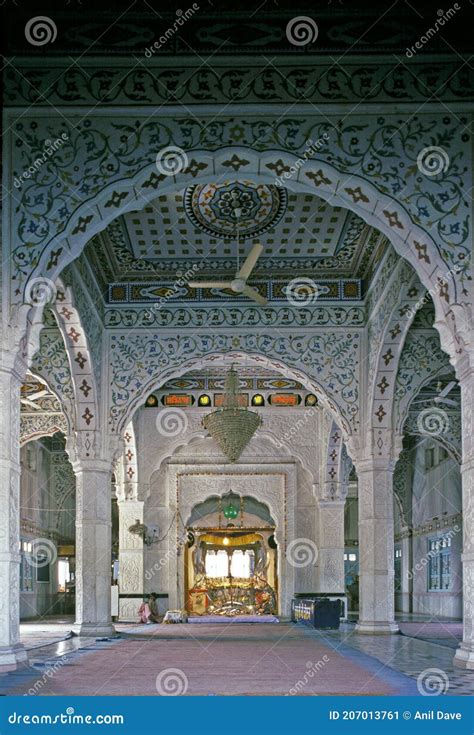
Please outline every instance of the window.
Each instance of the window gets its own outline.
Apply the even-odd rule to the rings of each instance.
[[[231,573],[233,577],[244,578],[248,578],[253,575],[254,563],[254,553],[251,549],[245,551],[238,549],[233,552],[231,562]]]
[[[441,462],[448,458],[448,454],[447,450],[442,447],[439,447],[439,462]]]
[[[207,552],[205,561],[206,577],[227,577],[229,573],[229,559],[230,561],[230,574],[236,578],[248,578],[253,575],[254,567],[254,552],[250,550],[235,549],[234,551],[230,552],[224,550],[212,551]]]
[[[394,579],[395,591],[401,591],[401,584],[402,578],[401,569],[402,549],[396,547],[395,550],[394,573]]]
[[[451,562],[451,536],[448,535],[440,537],[434,538],[428,540],[428,557],[429,561],[428,570],[428,591],[444,591],[448,590],[450,586],[451,576],[450,568]]]
[[[36,578],[37,582],[50,583],[50,564],[47,556],[39,553],[36,557],[36,564],[38,565],[36,569]]]
[[[58,572],[58,592],[67,592],[67,585],[70,581],[69,559],[59,559],[57,568]]]
[[[430,447],[432,448],[427,448],[425,451],[425,467],[426,469],[430,469],[434,467],[435,463],[434,447]]]
[[[205,562],[206,576],[211,577],[224,577],[228,576],[228,557],[227,552],[223,550],[216,551],[208,551],[206,555]]]
[[[30,562],[30,556],[32,548],[32,543],[29,541],[21,539],[20,544],[21,559],[20,564],[20,592],[33,592],[33,568]]]

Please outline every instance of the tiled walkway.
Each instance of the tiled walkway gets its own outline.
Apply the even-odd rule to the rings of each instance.
[[[474,673],[453,667],[453,641],[457,641],[460,631],[457,623],[422,624],[410,622],[400,626],[405,635],[368,636],[356,634],[352,623],[345,624],[339,631],[319,631],[289,624],[169,625],[140,626],[123,624],[116,625],[120,637],[114,640],[100,640],[66,637],[72,622],[65,619],[46,623],[29,623],[22,626],[22,640],[30,650],[30,666],[0,677],[0,694],[26,693],[42,695],[67,694],[159,694],[169,686],[188,695],[206,694],[290,695],[339,694],[418,694],[417,679],[421,673],[436,669],[435,677],[448,695],[474,693]],[[423,640],[412,635],[429,638]]]

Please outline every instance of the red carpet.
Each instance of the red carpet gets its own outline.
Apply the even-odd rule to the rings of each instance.
[[[352,695],[362,694],[383,695],[397,693],[377,672],[373,673],[308,636],[306,631],[286,624],[210,626],[180,625],[153,626],[158,633],[149,632],[148,637],[132,638],[109,643],[102,649],[80,654],[70,659],[70,664],[61,668],[44,684],[39,695],[157,695],[157,677],[161,676],[162,686],[166,686],[166,680],[170,675],[169,686],[179,686],[182,693],[189,695]],[[168,674],[167,669],[174,669],[175,673]]]

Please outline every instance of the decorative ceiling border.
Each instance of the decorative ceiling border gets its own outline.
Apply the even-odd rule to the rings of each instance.
[[[159,308],[161,304],[168,302],[181,303],[206,303],[233,302],[243,304],[249,303],[246,298],[235,294],[229,289],[197,288],[193,289],[186,283],[177,287],[176,280],[167,282],[121,282],[109,284],[108,289],[108,304],[149,304],[155,307]],[[313,297],[308,298],[307,293],[302,302],[315,301],[360,301],[362,297],[362,279],[310,279],[309,287],[314,290]],[[284,302],[292,298],[292,287],[294,291],[299,282],[308,283],[307,279],[294,279],[297,283],[292,286],[287,280],[269,278],[264,280],[256,279],[251,285],[270,301],[277,302]],[[293,296],[297,301],[297,296]]]
[[[168,307],[153,309],[144,306],[109,308],[105,311],[104,326],[108,329],[123,329],[157,327],[170,329],[203,327],[226,328],[263,326],[268,327],[277,326],[280,331],[286,328],[303,327],[363,327],[365,322],[365,310],[363,306],[337,304],[325,306],[300,307],[280,306],[256,307],[249,305],[228,305],[224,306],[210,305],[206,308],[200,308],[196,306]]]
[[[5,73],[5,105],[10,106],[80,106],[100,103],[101,107],[126,104],[135,106],[184,104],[188,105],[246,103],[273,105],[277,103],[340,104],[357,102],[371,104],[402,102],[418,107],[420,101],[432,101],[435,89],[436,99],[450,102],[470,100],[474,82],[474,71],[467,61],[406,61],[395,63],[393,58],[365,58],[358,61],[336,63],[311,57],[306,59],[291,59],[285,66],[278,62],[278,67],[253,63],[236,66],[235,61],[225,64],[213,61],[213,67],[193,69],[188,65],[164,66],[161,60],[148,60],[131,70],[129,62],[104,65],[103,59],[81,61],[81,66],[71,63],[70,59],[63,60],[63,67],[54,60],[42,61],[38,59],[22,60],[10,65]]]

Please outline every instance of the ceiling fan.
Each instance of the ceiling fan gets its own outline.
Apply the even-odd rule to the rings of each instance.
[[[267,299],[263,296],[254,288],[248,285],[247,281],[251,274],[263,250],[263,246],[257,243],[253,245],[252,249],[240,269],[238,267],[238,259],[237,262],[237,271],[233,280],[229,281],[191,281],[187,284],[192,288],[205,288],[230,289],[235,293],[244,295],[261,305],[267,305]],[[234,213],[237,219],[237,225],[241,210],[235,208]],[[239,250],[239,239],[237,235],[237,259]]]
[[[450,381],[442,390],[442,385],[441,381],[438,381],[436,388],[438,395],[434,396],[432,400],[435,404],[440,405],[445,405],[457,408],[459,406],[458,402],[454,400],[447,397],[450,392],[457,384],[456,380]],[[429,398],[425,399],[419,399],[413,401],[412,405],[414,405],[422,403],[426,403]]]

